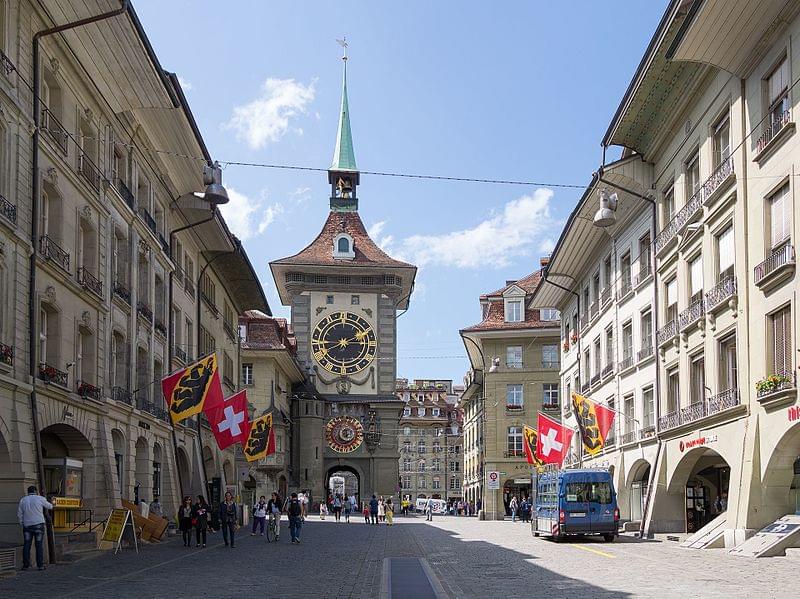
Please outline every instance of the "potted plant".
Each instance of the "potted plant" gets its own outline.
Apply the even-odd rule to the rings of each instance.
[[[577,343],[578,339],[578,336],[577,331],[572,331],[571,336],[571,342],[573,343]]]
[[[756,389],[759,396],[767,395],[777,390],[785,383],[791,382],[791,377],[784,374],[772,374],[756,382]]]
[[[568,352],[570,348],[570,344],[569,340],[564,340],[563,345],[563,351],[564,353]]]

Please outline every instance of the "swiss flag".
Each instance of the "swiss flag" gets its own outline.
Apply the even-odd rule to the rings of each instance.
[[[231,445],[239,442],[243,443],[247,440],[250,429],[247,407],[247,399],[246,390],[243,390],[226,399],[223,403],[204,410],[218,445],[222,451]]]
[[[538,413],[537,429],[538,434],[536,444],[536,456],[544,463],[552,463],[561,465],[569,450],[574,432],[571,428],[566,427],[549,417],[541,413]]]

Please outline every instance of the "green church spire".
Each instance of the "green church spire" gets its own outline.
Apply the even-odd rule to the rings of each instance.
[[[349,108],[347,92],[347,75],[346,70],[347,58],[346,53],[343,57],[344,67],[341,107],[336,143],[332,163],[329,170],[336,171],[357,171],[350,123]]]

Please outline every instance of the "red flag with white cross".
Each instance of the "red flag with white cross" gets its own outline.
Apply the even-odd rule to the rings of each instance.
[[[574,431],[570,428],[563,425],[557,421],[541,413],[538,413],[537,429],[538,434],[536,444],[536,456],[544,463],[549,463],[561,465],[565,457],[569,451]]]
[[[224,450],[232,444],[246,441],[250,430],[250,426],[247,407],[247,399],[246,390],[243,390],[226,399],[223,403],[204,410],[215,438],[220,449]]]

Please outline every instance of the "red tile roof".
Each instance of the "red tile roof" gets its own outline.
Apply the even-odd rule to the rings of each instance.
[[[331,265],[344,266],[348,265],[365,266],[379,266],[409,268],[416,268],[412,265],[392,258],[379,248],[369,236],[360,217],[358,212],[335,212],[331,211],[319,235],[305,248],[295,255],[274,261],[273,264],[324,265]],[[350,260],[336,259],[333,256],[334,237],[343,232],[348,234],[353,238],[355,258]]]
[[[295,356],[297,349],[297,342],[291,326],[285,318],[278,318],[270,317],[262,312],[256,310],[247,311],[239,319],[239,324],[247,326],[246,339],[241,342],[242,349],[266,350],[286,350]]]
[[[478,324],[465,328],[462,332],[473,332],[503,330],[521,330],[533,328],[540,329],[552,328],[559,329],[561,323],[552,321],[540,321],[540,310],[526,308],[523,322],[505,322],[505,304],[503,300],[503,293],[512,286],[518,286],[526,292],[525,304],[527,305],[541,278],[541,271],[538,270],[491,293],[479,296],[481,300],[488,303],[488,311],[484,319]]]

